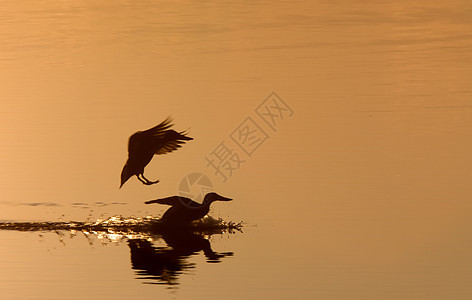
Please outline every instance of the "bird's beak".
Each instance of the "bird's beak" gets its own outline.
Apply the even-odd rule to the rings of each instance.
[[[146,201],[145,204],[149,204],[158,203],[158,200],[160,199],[158,199],[154,200]]]
[[[230,201],[233,199],[224,197],[220,196],[222,197],[218,198],[219,201]]]

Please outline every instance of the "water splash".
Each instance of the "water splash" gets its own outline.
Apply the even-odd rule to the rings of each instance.
[[[48,232],[57,235],[58,241],[61,245],[66,246],[70,240],[78,236],[84,237],[90,246],[128,245],[131,255],[131,267],[135,272],[137,279],[142,280],[144,284],[163,284],[169,286],[179,286],[179,277],[183,274],[190,274],[192,269],[196,268],[196,264],[190,261],[190,257],[203,253],[208,263],[218,263],[225,259],[233,256],[234,252],[218,252],[213,250],[210,237],[215,234],[242,232],[242,223],[227,222],[220,218],[215,218],[208,216],[193,222],[190,226],[179,228],[169,228],[162,224],[160,219],[154,216],[134,217],[113,216],[105,219],[101,218],[92,221],[80,222],[75,221],[65,222],[60,220],[55,222],[0,222],[0,230],[11,230],[27,232],[39,232],[39,236],[43,239],[43,233]]]
[[[52,222],[0,222],[0,230],[33,231],[55,231],[64,230],[72,232],[80,231],[87,235],[92,233],[98,236],[105,235],[112,239],[114,234],[121,237],[138,238],[152,234],[159,233],[164,230],[161,222],[159,218],[153,216],[139,217],[133,217],[113,216],[106,219],[100,218],[94,221],[78,222],[80,221],[72,221],[66,222],[62,221]],[[188,230],[205,234],[221,234],[227,232],[232,233],[236,231],[241,231],[243,225],[242,222],[227,222],[220,218],[216,219],[207,215],[206,217],[192,223]]]

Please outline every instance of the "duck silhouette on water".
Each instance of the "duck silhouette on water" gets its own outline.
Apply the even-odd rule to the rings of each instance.
[[[128,158],[121,173],[121,180],[120,189],[126,181],[134,175],[145,185],[151,185],[159,182],[159,180],[153,181],[148,180],[144,175],[144,169],[152,159],[154,155],[166,154],[176,150],[188,140],[193,140],[193,138],[186,136],[184,131],[178,132],[170,129],[172,120],[171,118],[168,118],[156,126],[144,131],[139,131],[130,136],[128,144]]]
[[[203,202],[200,204],[186,197],[174,196],[144,202],[147,204],[151,204],[155,203],[168,205],[172,206],[163,214],[161,221],[164,225],[168,225],[176,227],[189,225],[193,221],[201,219],[208,214],[211,204],[216,201],[230,201],[233,199],[224,197],[216,193],[212,192],[205,195]]]

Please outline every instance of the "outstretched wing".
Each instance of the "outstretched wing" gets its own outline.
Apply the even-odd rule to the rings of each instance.
[[[161,138],[157,144],[156,142],[156,148],[155,155],[164,154],[169,153],[181,147],[181,145],[185,143],[185,141],[189,140],[193,140],[193,138],[185,136],[185,132],[180,132],[180,133],[173,130],[168,130],[162,139]]]
[[[172,119],[169,117],[162,122],[156,126],[150,129],[143,131],[139,131],[130,136],[128,144],[128,150],[131,155],[146,147],[146,148],[152,146],[155,142],[160,140],[164,137],[165,133],[172,125]]]
[[[200,204],[191,200],[191,199],[184,197],[176,196],[172,196],[170,197],[164,198],[148,201],[144,202],[147,204],[151,204],[155,203],[173,206],[182,206],[180,205],[188,206],[192,206],[198,207]]]
[[[128,147],[130,156],[141,151],[150,152],[156,154],[165,154],[178,149],[187,140],[191,140],[194,138],[187,137],[184,132],[178,132],[168,129],[174,124],[171,124],[172,120],[169,116],[168,118],[158,125],[147,130],[137,132],[130,137]]]

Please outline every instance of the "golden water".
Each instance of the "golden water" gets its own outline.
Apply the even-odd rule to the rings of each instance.
[[[231,299],[471,299],[471,239],[471,160],[472,4],[468,1],[259,1],[255,2],[127,1],[20,1],[2,1],[0,34],[0,222],[90,222],[122,214],[125,218],[163,215],[165,207],[144,205],[144,201],[178,194],[187,175],[197,173],[208,177],[215,191],[234,200],[212,204],[211,215],[229,222],[244,222],[243,233],[207,235],[214,252],[230,253],[217,264],[208,263],[203,251],[188,256],[175,284],[143,284],[131,260],[129,239],[107,240],[98,234],[74,234],[69,231],[0,231],[0,293],[4,299],[153,299],[157,298],[196,299],[215,297]],[[133,178],[119,190],[119,175],[127,156],[126,139],[134,132],[152,127],[172,115],[176,130],[187,130],[194,139],[174,153],[154,158],[146,169],[146,176],[161,183],[148,187]],[[231,174],[225,168],[226,181],[207,163],[223,145],[243,162]],[[247,154],[238,144],[239,130],[255,123],[260,130]],[[270,127],[259,114],[269,99],[284,108]],[[171,248],[162,237],[150,237],[159,256]]]

